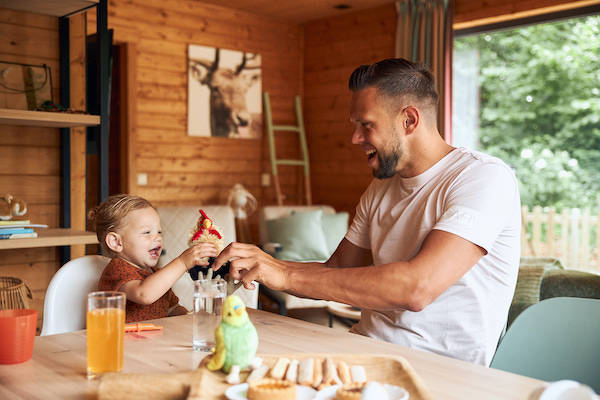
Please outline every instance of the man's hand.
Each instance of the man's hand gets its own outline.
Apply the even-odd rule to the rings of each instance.
[[[225,263],[230,260],[230,276],[234,279],[242,281],[246,289],[252,289],[256,288],[252,281],[257,281],[275,290],[287,290],[289,286],[289,267],[285,262],[275,259],[254,245],[234,242],[226,247],[215,260],[211,266],[216,272]]]

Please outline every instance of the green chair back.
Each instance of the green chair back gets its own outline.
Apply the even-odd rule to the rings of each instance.
[[[554,381],[564,379],[572,379],[591,386],[596,392],[600,392],[600,300],[596,299],[565,297],[558,297],[541,301],[528,308],[519,315],[507,331],[499,346],[491,363],[491,367],[547,381]]]

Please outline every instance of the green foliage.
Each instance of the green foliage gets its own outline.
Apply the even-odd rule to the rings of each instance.
[[[515,168],[519,182],[522,203],[531,207],[535,205],[552,206],[558,209],[576,207],[594,207],[597,203],[597,193],[585,189],[592,186],[589,171],[581,168],[578,161],[570,156],[568,152],[563,150],[553,151],[538,142],[523,148],[517,155],[498,146],[489,147],[486,151],[499,157]]]
[[[455,41],[456,49],[479,48],[480,122],[479,143],[483,151],[498,156],[514,167],[520,183],[523,204],[562,207],[599,207],[598,196],[600,192],[600,56],[600,15],[553,23],[541,24],[516,29],[460,38]]]

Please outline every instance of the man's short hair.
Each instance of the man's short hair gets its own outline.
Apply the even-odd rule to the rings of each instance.
[[[349,81],[349,89],[354,92],[371,87],[375,87],[380,94],[392,99],[403,99],[408,98],[437,108],[438,100],[438,96],[435,86],[435,81],[432,74],[423,64],[415,63],[402,58],[390,58],[368,65],[362,65],[355,69],[351,75]]]

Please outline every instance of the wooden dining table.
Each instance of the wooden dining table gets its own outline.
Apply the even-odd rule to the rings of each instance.
[[[257,329],[259,336],[259,353],[270,354],[303,353],[360,354],[399,356],[406,359],[435,399],[526,400],[532,392],[544,385],[543,381],[485,367],[430,353],[388,343],[339,330],[259,310],[249,310],[250,317]],[[99,382],[86,380],[86,330],[73,332],[35,338],[34,351],[31,359],[21,364],[0,365],[0,399],[95,399]],[[196,369],[207,353],[192,351],[192,319],[190,315],[153,320],[152,322],[163,327],[160,331],[126,333],[123,373],[152,373],[183,372]]]

